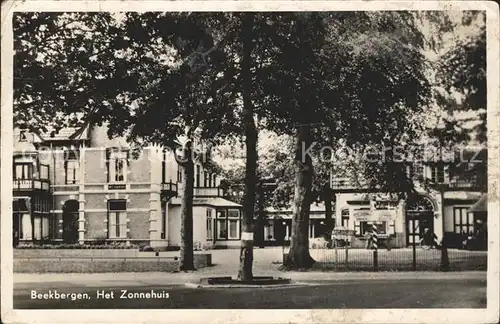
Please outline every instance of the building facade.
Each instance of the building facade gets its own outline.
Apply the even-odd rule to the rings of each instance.
[[[486,228],[486,217],[470,212],[470,207],[485,193],[486,173],[485,168],[476,168],[480,163],[485,166],[487,162],[486,149],[480,149],[476,151],[467,151],[461,162],[465,167],[460,168],[463,172],[451,167],[451,163],[424,163],[421,167],[408,169],[408,174],[415,180],[417,196],[407,200],[399,200],[395,194],[384,194],[372,188],[360,186],[354,186],[349,179],[332,177],[332,187],[335,193],[336,203],[335,216],[338,224],[354,231],[354,236],[351,242],[352,247],[360,247],[365,246],[368,235],[375,222],[379,238],[385,243],[390,239],[389,244],[396,247],[404,247],[419,243],[425,228],[434,232],[440,241],[445,238],[449,247],[459,247],[466,237],[475,235],[480,228]],[[469,170],[475,174],[465,174]]]
[[[13,182],[13,234],[15,244],[26,242],[80,243],[101,242],[116,242],[146,244],[156,247],[176,246],[180,244],[180,194],[183,182],[181,169],[175,160],[174,153],[157,146],[149,146],[136,151],[122,138],[108,139],[106,126],[94,127],[87,126],[82,128],[66,128],[59,131],[35,134],[22,130],[14,130]],[[208,159],[195,163],[194,204],[193,210],[194,226],[194,241],[203,244],[230,245],[241,238],[241,206],[224,198],[224,191],[219,187],[220,179],[209,165],[213,163],[208,155]]]

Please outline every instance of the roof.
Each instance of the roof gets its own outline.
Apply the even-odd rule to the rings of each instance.
[[[487,194],[484,194],[475,204],[471,206],[471,208],[467,211],[472,212],[487,212]]]
[[[82,140],[88,139],[89,131],[88,125],[81,127],[66,127],[59,130],[59,132],[55,132],[54,128],[47,126],[46,125],[47,131],[45,132],[40,131],[37,136],[33,136],[31,140],[32,142],[49,141],[64,141],[77,139]],[[18,139],[20,135],[21,130],[17,128],[14,131],[14,137]]]
[[[217,207],[232,207],[239,208],[243,206],[223,198],[219,197],[213,197],[211,198],[194,198],[193,201],[193,206],[207,205]],[[173,204],[171,205],[180,205],[181,203],[181,199],[179,198],[173,198],[171,203]]]
[[[84,131],[88,129],[87,125],[82,127],[68,127],[60,129],[59,132],[55,132],[53,128],[47,126],[47,132],[40,133],[42,138],[47,141],[61,141],[74,139],[80,135],[79,139],[83,139],[83,140],[88,138],[88,132]]]

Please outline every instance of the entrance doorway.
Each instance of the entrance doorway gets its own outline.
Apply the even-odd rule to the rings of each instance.
[[[428,228],[430,232],[434,232],[434,208],[432,203],[429,198],[420,196],[413,199],[409,199],[406,206],[406,241],[407,245],[419,244],[419,243],[426,228]]]
[[[70,243],[70,244],[78,242],[78,233],[79,205],[78,201],[74,200],[69,200],[64,203],[63,209],[63,233],[62,238],[64,243]]]

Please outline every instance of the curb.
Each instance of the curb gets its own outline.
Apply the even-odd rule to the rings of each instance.
[[[265,285],[260,285],[240,284],[218,285],[217,284],[211,285],[205,285],[193,283],[185,283],[185,287],[194,289],[209,288],[258,288],[262,289],[269,288],[267,289],[278,288],[292,288],[302,286],[317,286],[321,284],[316,284],[297,282],[287,284]]]

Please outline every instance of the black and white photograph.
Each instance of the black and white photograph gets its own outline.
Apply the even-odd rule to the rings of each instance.
[[[171,323],[497,323],[499,316],[499,4],[494,1],[424,1],[420,2],[344,1],[5,1],[2,6],[1,223],[2,323],[166,322]]]

